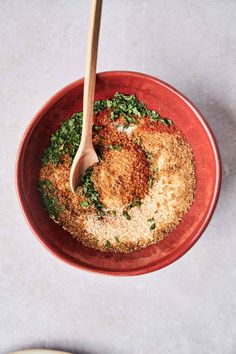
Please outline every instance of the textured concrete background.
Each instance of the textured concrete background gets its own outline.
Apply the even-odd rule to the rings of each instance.
[[[200,353],[229,354],[236,353],[236,213],[235,209],[236,191],[236,0],[230,0],[109,0],[104,0],[98,71],[121,69],[139,71],[160,77],[180,90],[194,102],[209,122],[216,136],[221,151],[223,168],[223,182],[220,200],[212,221],[201,239],[185,256],[171,266],[152,274],[131,278],[113,278],[90,274],[73,268],[56,259],[43,248],[28,229],[17,204],[14,188],[14,167],[16,151],[21,136],[33,115],[49,97],[66,84],[83,76],[88,23],[89,1],[61,0],[6,1],[0,0],[0,58],[1,156],[0,273],[0,353],[31,347],[56,348],[82,354],[196,354]]]

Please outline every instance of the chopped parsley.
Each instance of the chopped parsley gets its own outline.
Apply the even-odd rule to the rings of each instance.
[[[92,203],[97,210],[97,211],[100,216],[104,216],[105,214],[104,209],[104,205],[100,202],[99,195],[99,194],[95,189],[92,179],[93,168],[91,167],[87,169],[86,172],[81,181],[82,187],[82,192],[85,198],[87,198],[90,203]]]
[[[122,214],[127,220],[131,220],[131,217],[129,213],[125,210],[122,212]]]
[[[143,150],[145,155],[149,162],[152,162],[153,156],[153,154],[147,151],[145,151]]]
[[[128,205],[128,209],[132,209],[131,208],[136,206],[139,207],[140,207],[142,203],[140,199],[135,199]]]
[[[150,231],[152,231],[156,228],[156,224],[154,222],[150,227]]]
[[[102,130],[104,128],[101,126],[93,125],[93,129],[96,131]]]
[[[106,244],[105,245],[108,249],[112,248],[112,245],[109,240],[106,240]]]
[[[94,113],[97,114],[101,111],[105,109],[106,107],[107,109],[107,100],[99,100],[101,101],[96,101],[94,104]]]
[[[150,189],[153,185],[154,177],[155,176],[151,175],[148,182],[148,186]]]
[[[59,204],[57,199],[55,195],[55,188],[51,182],[50,180],[46,179],[39,181],[39,190],[41,197],[42,201],[46,211],[47,211],[51,218],[56,219],[57,219],[60,212],[64,210],[64,206]]]
[[[168,126],[173,124],[171,120],[166,118],[162,118],[157,112],[153,110],[149,110],[144,103],[138,100],[135,95],[125,95],[117,92],[112,99],[109,99],[100,101],[96,101],[94,105],[94,113],[97,114],[106,108],[110,110],[110,118],[113,122],[120,117],[124,118],[126,122],[124,128],[126,128],[131,124],[139,124],[139,121],[134,117],[143,118],[149,115],[151,123],[152,122],[158,121]]]
[[[122,147],[122,145],[118,144],[117,145],[109,144],[106,146],[111,150],[116,150],[121,151]]]
[[[157,168],[153,169],[153,170],[149,178],[148,185],[148,186],[150,189],[153,185],[154,180],[155,176],[155,175],[158,171],[158,168]]]
[[[137,137],[134,141],[134,143],[138,145],[138,146],[142,146],[141,145],[142,142],[140,137]]]
[[[44,152],[42,161],[44,165],[50,162],[57,164],[61,161],[61,155],[68,153],[72,159],[73,159],[79,146],[81,138],[82,124],[82,119],[83,115],[81,111],[80,113],[73,114],[71,118],[64,122],[58,130],[53,134],[51,138],[51,142],[48,148]]]
[[[148,114],[150,118],[150,122],[154,122],[158,121],[168,126],[171,126],[173,124],[172,120],[166,118],[162,118],[156,111],[152,110],[148,110]]]
[[[173,123],[171,119],[165,118],[160,118],[159,121],[164,124],[168,126],[171,126]]]
[[[160,120],[161,118],[159,114],[158,112],[157,114],[157,112],[153,110],[149,110],[150,121],[153,122]]]
[[[149,222],[154,222],[154,218],[153,217],[147,220]]]
[[[156,225],[154,221],[155,221],[153,217],[151,219],[150,217],[147,221],[150,223],[152,223],[150,226],[150,231],[153,231],[156,227]]]
[[[83,201],[80,203],[81,207],[85,208],[89,206],[89,203],[87,201]]]

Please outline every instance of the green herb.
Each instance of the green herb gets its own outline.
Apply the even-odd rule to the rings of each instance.
[[[147,220],[149,222],[154,222],[154,218],[153,217]]]
[[[130,96],[118,93],[116,93],[113,98],[109,103],[109,107],[107,107],[111,110],[111,114],[110,116],[111,120],[115,120],[121,116],[126,120],[126,124],[128,125],[136,122],[135,116],[140,118],[146,116],[146,108],[143,102],[139,102],[136,97],[135,95],[130,95]]]
[[[151,231],[155,229],[156,228],[156,224],[154,222],[150,227],[150,229]]]
[[[107,147],[112,150],[117,150],[121,151],[122,147],[122,145],[118,144],[117,145],[109,144],[108,143]]]
[[[107,99],[106,101],[106,105],[108,109],[112,107],[112,100]]]
[[[101,101],[96,101],[94,105],[94,113],[97,114],[101,111],[105,109],[106,107],[107,109],[107,103],[106,101],[108,100],[99,100]]]
[[[140,199],[137,199],[133,201],[132,206],[134,207],[135,206],[140,207],[142,203]]]
[[[155,167],[153,170],[153,172],[154,174],[158,172],[158,167]]]
[[[117,214],[115,210],[112,210],[113,217],[114,216],[118,215]]]
[[[103,129],[103,127],[95,125],[94,124],[93,129],[96,131],[98,131]]]
[[[154,110],[150,110],[149,109],[148,114],[150,118],[151,123],[152,122],[159,121],[161,118],[159,114],[155,111]]]
[[[141,139],[142,138],[138,137],[134,140],[135,141],[133,142],[139,146],[141,146]]]
[[[57,219],[60,212],[64,210],[64,206],[59,204],[57,199],[55,195],[55,189],[53,185],[50,180],[46,179],[39,181],[39,190],[43,204],[50,217],[54,219]]]
[[[146,157],[149,161],[150,162],[151,162],[153,158],[153,154],[147,151],[144,151],[144,153]]]
[[[131,220],[131,216],[129,215],[127,211],[124,210],[122,213],[124,217],[128,220]]]
[[[94,113],[97,114],[107,108],[110,110],[110,119],[113,121],[120,117],[124,117],[126,122],[123,127],[128,128],[130,124],[139,124],[139,120],[135,117],[142,118],[149,116],[151,122],[158,121],[168,126],[173,124],[171,120],[167,118],[162,118],[156,111],[147,109],[147,108],[143,102],[138,101],[135,95],[125,95],[117,92],[111,100],[104,100],[96,101],[94,105]],[[79,146],[81,138],[83,116],[83,112],[72,114],[68,120],[64,122],[58,130],[52,135],[49,147],[45,150],[42,161],[44,165],[50,162],[57,164],[61,162],[61,158],[64,154],[68,154],[73,159]],[[103,127],[95,125],[93,130],[97,131],[101,130]]]
[[[72,159],[73,159],[78,148],[80,143],[81,137],[82,125],[82,121],[83,113],[74,113],[73,116],[63,123],[59,129],[53,134],[51,138],[51,142],[48,148],[44,152],[42,161],[44,165],[50,162],[57,164],[59,163],[62,155],[68,153]]]
[[[135,120],[132,116],[126,115],[125,118],[128,123],[134,123],[135,121]]]
[[[120,243],[120,241],[118,237],[116,236],[115,235],[115,239],[117,243]]]
[[[94,112],[97,113],[106,108],[110,109],[110,119],[113,121],[122,116],[126,121],[125,128],[132,124],[139,124],[139,120],[134,117],[142,118],[148,116],[149,116],[151,122],[159,121],[164,124],[169,126],[173,124],[171,120],[166,118],[162,118],[156,111],[148,109],[143,102],[138,101],[135,95],[125,95],[117,92],[111,100],[97,101],[95,104]]]
[[[130,123],[126,122],[123,127],[124,129],[124,130],[129,128],[129,124]]]
[[[152,110],[148,110],[148,114],[146,115],[149,115],[151,123],[152,122],[159,121],[159,122],[164,124],[168,126],[171,126],[173,124],[172,120],[166,118],[162,118],[156,111]]]
[[[105,246],[110,249],[111,247],[112,249],[112,245],[109,240],[107,240]]]
[[[152,175],[151,175],[148,182],[148,186],[150,189],[153,185],[154,176]]]
[[[104,210],[104,206],[100,201],[98,192],[95,189],[92,179],[93,168],[91,167],[87,169],[86,172],[81,181],[82,187],[82,192],[85,198],[86,198],[94,205],[98,212],[100,216],[104,216],[105,214]]]
[[[171,126],[173,124],[172,120],[171,120],[167,118],[160,118],[159,121],[164,124],[168,126]]]
[[[148,183],[148,187],[151,188],[153,185],[154,178],[156,173],[158,172],[158,168],[156,168],[158,167],[154,168],[150,176]]]
[[[87,201],[83,201],[80,203],[81,207],[85,208],[89,206],[89,203]]]
[[[139,207],[140,207],[142,203],[140,199],[135,199],[128,205],[128,209],[132,209],[131,208],[136,206]]]
[[[110,113],[110,119],[113,121],[115,121],[116,117],[117,118],[119,117],[114,115],[116,114],[112,111]]]

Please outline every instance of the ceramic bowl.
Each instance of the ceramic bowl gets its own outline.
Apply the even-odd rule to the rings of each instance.
[[[43,106],[30,123],[24,135],[19,148],[16,167],[16,182],[19,201],[24,215],[32,231],[45,247],[58,258],[74,266],[95,272],[116,275],[136,275],[150,272],[165,267],[179,258],[194,245],[204,231],[212,216],[217,202],[220,188],[221,171],[219,153],[212,133],[203,117],[189,100],[169,85],[158,79],[144,74],[132,72],[121,72],[115,71],[101,73],[97,75],[96,91],[95,100],[101,100],[112,97],[116,92],[127,94],[134,94],[150,108],[158,111],[162,116],[171,118],[177,126],[181,129],[192,146],[196,162],[197,185],[195,198],[193,204],[176,229],[172,232],[161,242],[130,254],[123,254],[105,253],[85,247],[79,242],[74,239],[60,226],[53,222],[46,213],[41,202],[37,187],[38,176],[43,152],[49,143],[50,137],[61,124],[75,112],[82,111],[83,91],[83,79],[74,82],[65,87],[57,93]]]

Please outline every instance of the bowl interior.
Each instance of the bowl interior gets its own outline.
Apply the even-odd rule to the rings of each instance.
[[[83,80],[79,80],[63,89],[49,100],[35,117],[29,126],[23,138],[18,155],[17,168],[17,184],[19,199],[27,220],[33,231],[43,244],[53,253],[60,258],[74,265],[91,270],[109,274],[126,275],[132,275],[144,273],[161,268],[177,259],[191,247],[200,236],[209,221],[215,206],[219,190],[220,169],[217,149],[209,129],[200,115],[190,103],[181,95],[168,85],[154,78],[142,74],[126,72],[109,72],[98,74],[95,100],[110,98],[117,92],[128,94],[136,94],[139,100],[143,100],[149,108],[157,110],[162,116],[171,118],[178,127],[182,130],[193,149],[196,162],[197,183],[195,199],[190,209],[176,229],[172,232],[160,243],[130,254],[120,254],[104,253],[86,247],[74,239],[63,229],[52,221],[43,209],[37,188],[37,183],[42,154],[49,143],[51,134],[69,117],[75,112],[82,111],[83,91]]]

